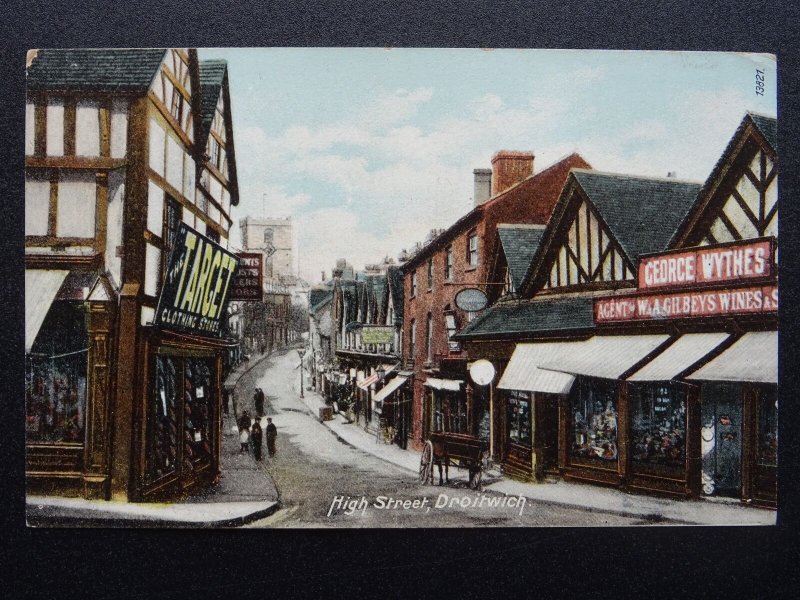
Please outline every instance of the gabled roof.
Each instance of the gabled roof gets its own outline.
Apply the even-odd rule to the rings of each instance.
[[[549,300],[540,300],[521,303],[502,303],[496,304],[452,337],[456,340],[463,340],[519,337],[526,334],[560,333],[569,330],[587,330],[594,327],[593,306],[593,297],[569,297]]]
[[[499,238],[509,271],[510,276],[515,289],[519,289],[526,272],[544,234],[545,226],[500,224],[497,229]]]
[[[776,119],[751,112],[747,112],[743,118],[704,184],[698,195],[698,200],[693,208],[673,234],[669,244],[670,248],[679,247],[689,240],[685,239],[691,234],[712,200],[720,183],[728,175],[731,163],[735,153],[742,148],[753,127],[758,131],[771,149],[773,154],[777,155],[777,123]]]
[[[636,261],[639,255],[666,250],[671,237],[696,200],[701,187],[701,183],[677,180],[673,178],[649,178],[581,170],[576,170],[572,171],[577,181],[610,229],[631,261]]]
[[[222,89],[228,64],[223,60],[204,60],[199,63],[199,72],[201,91],[200,129],[198,133],[198,140],[203,148],[209,135],[220,93]]]
[[[309,290],[309,306],[313,306],[317,304],[321,301],[326,297],[330,297],[332,294],[332,290],[329,288],[319,289],[321,288],[313,288]]]
[[[334,293],[330,290],[310,290],[309,298],[310,302],[309,301],[310,306],[309,311],[312,315],[331,302]]]
[[[77,90],[128,93],[145,93],[150,86],[167,49],[40,49],[27,70],[27,86],[29,90]]]
[[[752,121],[756,127],[764,137],[771,147],[776,151],[778,150],[777,127],[777,119],[755,113],[748,112],[747,115]]]

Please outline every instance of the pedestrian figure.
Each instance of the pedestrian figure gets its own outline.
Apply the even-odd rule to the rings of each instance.
[[[254,395],[254,403],[256,412],[256,416],[260,418],[264,415],[264,406],[265,396],[261,388],[256,388]]]
[[[266,435],[267,447],[268,453],[270,457],[274,457],[276,452],[276,446],[277,428],[272,422],[272,418],[267,418],[268,423],[266,427]]]
[[[260,419],[256,418],[253,423],[251,431],[251,437],[256,461],[261,461],[262,457],[262,441],[263,435],[260,423]]]
[[[246,410],[241,416],[238,421],[239,433],[239,437],[241,446],[240,450],[240,454],[249,451],[248,444],[250,435],[251,419]]]

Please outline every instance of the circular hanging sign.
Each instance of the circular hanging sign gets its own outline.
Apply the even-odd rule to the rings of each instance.
[[[495,378],[495,368],[491,362],[485,359],[481,359],[474,362],[471,366],[469,371],[472,379],[475,383],[482,386],[490,383]]]
[[[458,308],[467,312],[476,312],[482,310],[487,306],[488,302],[486,294],[477,288],[465,288],[457,293],[455,297],[455,302]]]

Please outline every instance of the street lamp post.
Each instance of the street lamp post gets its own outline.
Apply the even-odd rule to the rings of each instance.
[[[302,348],[297,350],[298,354],[300,358],[300,397],[304,399],[303,376],[303,358],[306,351]]]

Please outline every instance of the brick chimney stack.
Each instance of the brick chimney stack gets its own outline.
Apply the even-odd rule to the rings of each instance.
[[[473,169],[474,181],[474,192],[473,196],[474,202],[474,207],[484,203],[492,196],[492,169]]]
[[[492,197],[508,189],[533,174],[533,167],[534,155],[530,152],[511,151],[507,150],[500,150],[492,157],[491,194]]]

